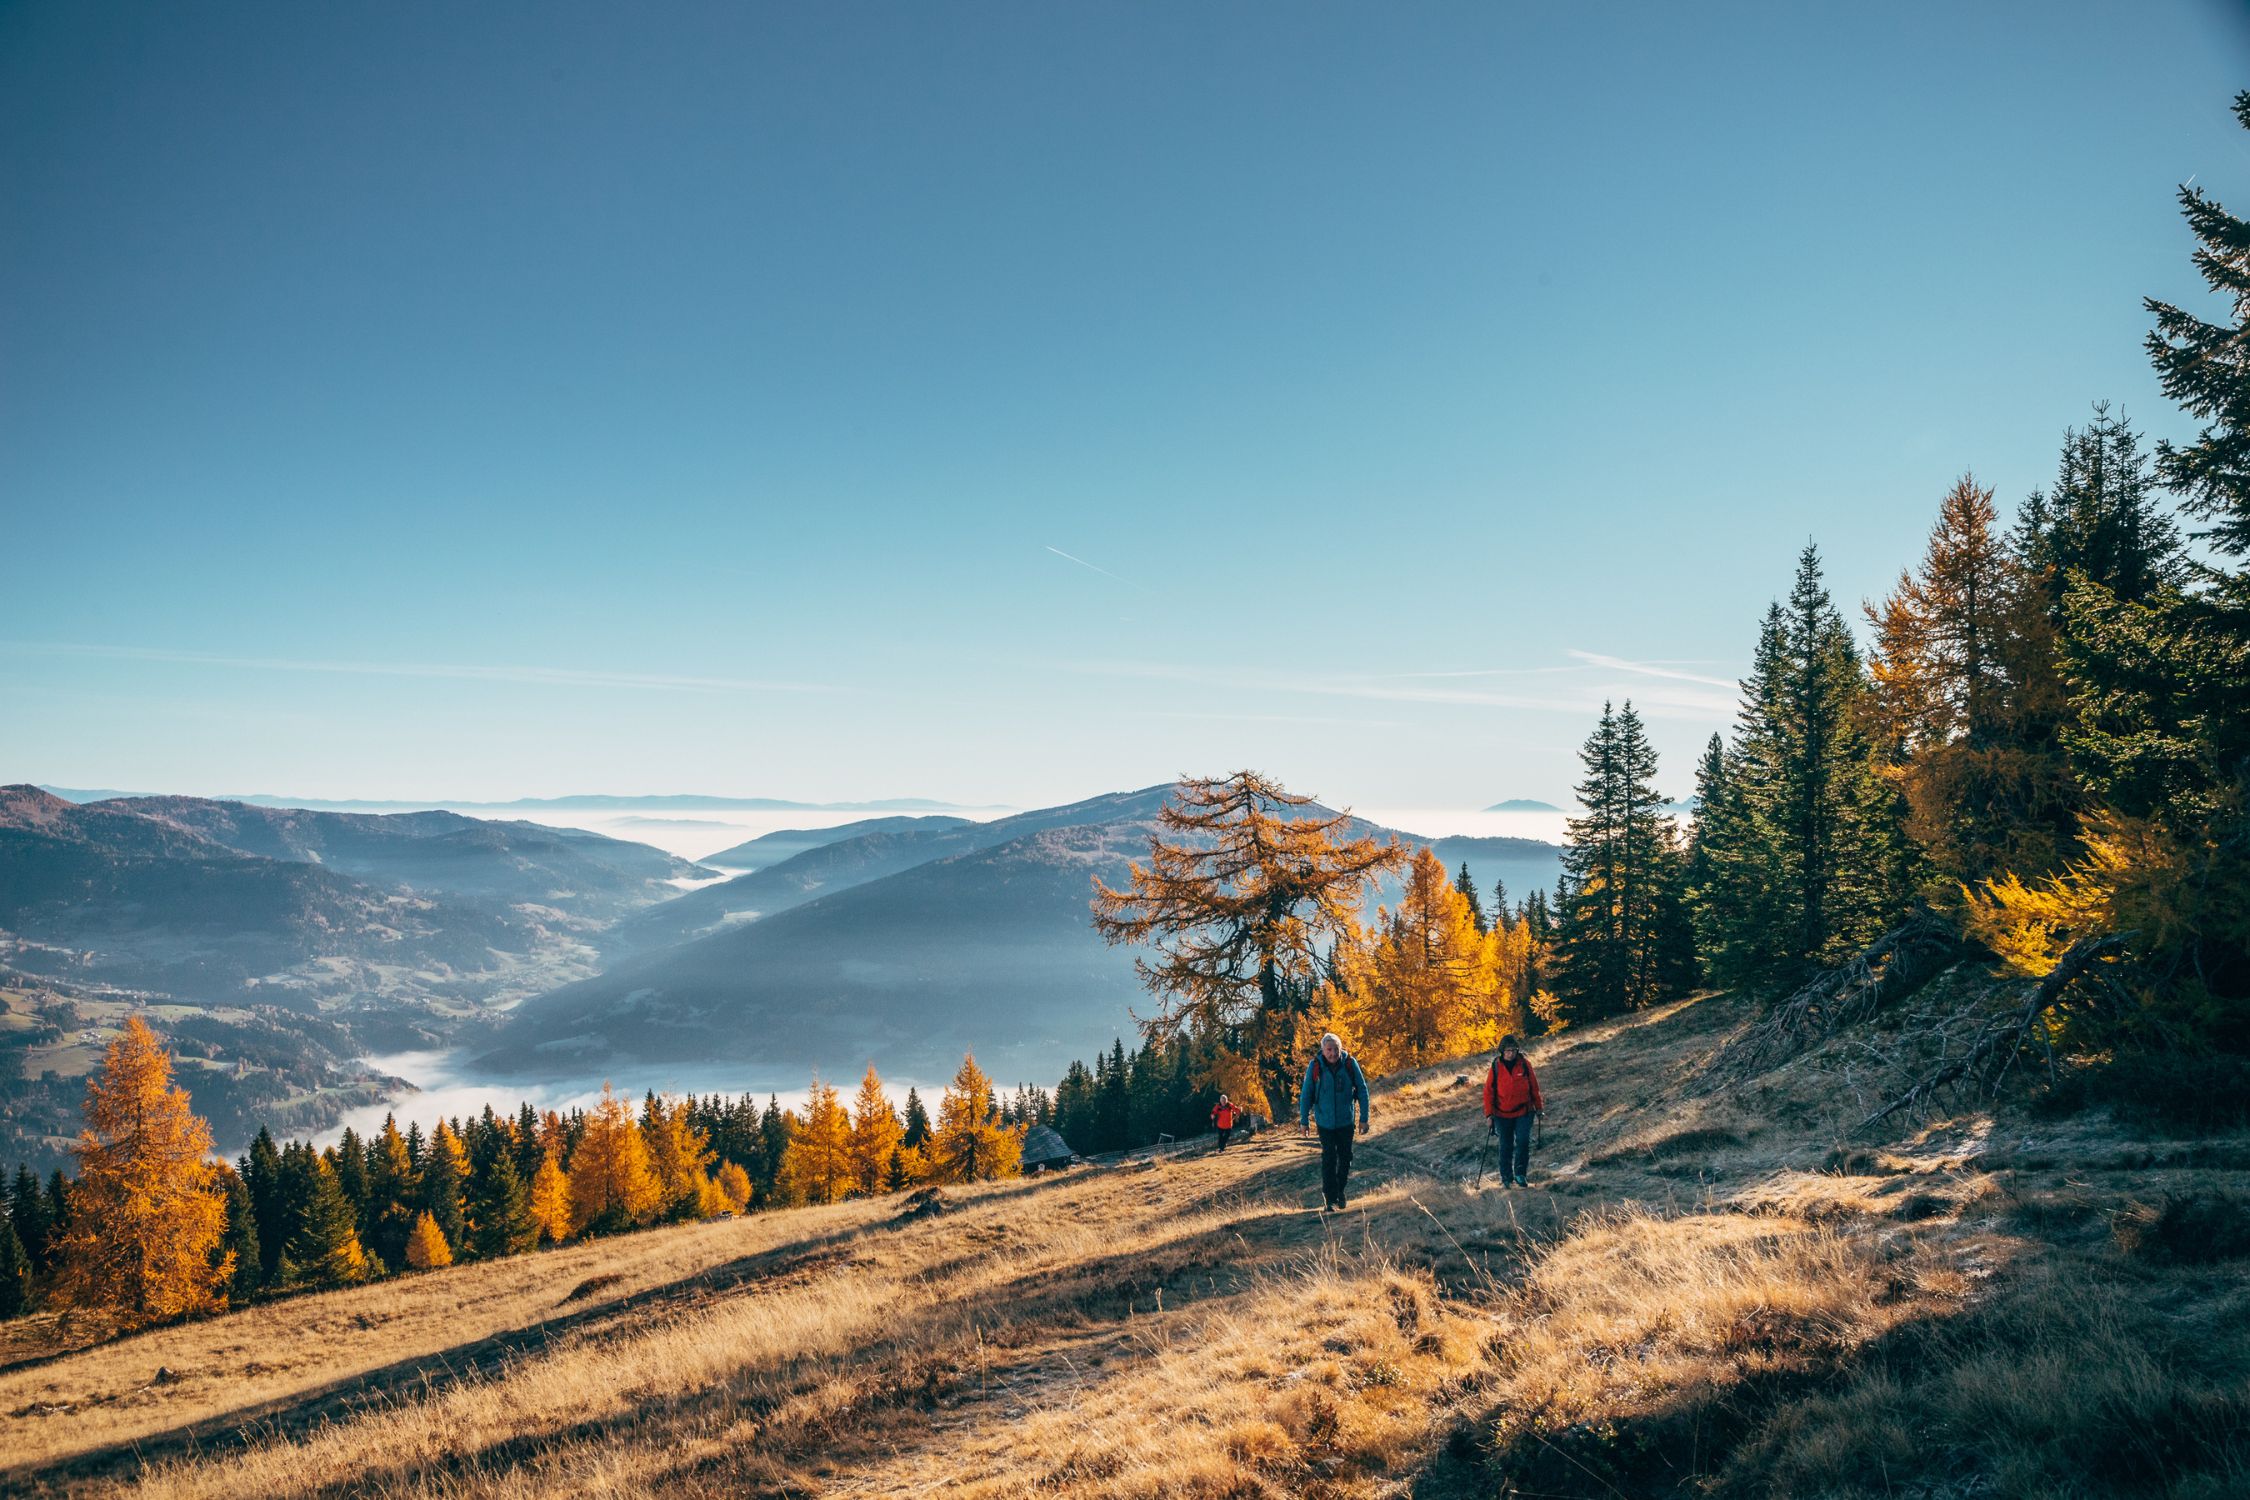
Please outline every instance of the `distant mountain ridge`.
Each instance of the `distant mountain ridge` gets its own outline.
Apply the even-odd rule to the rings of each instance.
[[[77,805],[29,785],[0,787],[0,958],[27,973],[133,987],[198,1002],[279,1004],[288,1008],[389,999],[460,1006],[533,992],[591,969],[585,936],[677,891],[669,882],[702,874],[702,868],[649,847],[586,832],[432,812],[380,815],[272,808],[186,797],[117,799]]]
[[[823,828],[775,830],[704,857],[700,862],[708,866],[738,869],[747,873],[774,865],[816,848],[875,833],[938,830],[963,826],[973,820],[936,814],[878,817]]]
[[[1526,798],[1513,798],[1496,803],[1482,810],[1488,813],[1513,812],[1542,812],[1553,813],[1562,811],[1562,809],[1548,802]]]
[[[503,801],[464,799],[334,799],[277,796],[273,794],[232,794],[203,800],[327,811],[402,811],[471,808],[486,810],[629,810],[653,808],[788,811],[991,811],[991,806],[967,805],[914,797],[842,802],[809,802],[785,799],[728,797],[697,794],[647,795],[577,794],[551,798],[519,798]],[[157,794],[124,792],[111,789],[81,789],[41,785],[38,789],[70,802],[83,803],[150,797]]]

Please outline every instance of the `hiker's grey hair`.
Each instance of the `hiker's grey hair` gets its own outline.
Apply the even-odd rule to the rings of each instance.
[[[1344,1050],[1341,1038],[1332,1032],[1327,1032],[1321,1039],[1320,1045],[1323,1051],[1331,1043],[1335,1044],[1339,1052]]]

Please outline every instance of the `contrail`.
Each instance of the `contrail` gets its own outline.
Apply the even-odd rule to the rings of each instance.
[[[1132,582],[1101,567],[1051,545],[1046,545],[1045,550],[1080,566],[1137,589],[1141,586]]]

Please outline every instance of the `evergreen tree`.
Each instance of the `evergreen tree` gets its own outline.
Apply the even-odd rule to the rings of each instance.
[[[0,1319],[14,1318],[26,1311],[30,1304],[31,1267],[29,1257],[12,1220],[0,1217]]]
[[[1489,922],[1495,928],[1509,928],[1518,918],[1510,905],[1505,879],[1495,878]]]
[[[433,1216],[449,1246],[464,1244],[466,1237],[464,1198],[468,1169],[467,1150],[449,1123],[441,1118],[433,1128],[424,1152],[417,1207]]]
[[[336,1172],[327,1157],[293,1143],[290,1151],[300,1154],[284,1157],[285,1174],[294,1165],[303,1176],[303,1209],[287,1252],[300,1284],[322,1287],[350,1286],[368,1278],[371,1268],[356,1233],[356,1215],[344,1195]]]
[[[188,1092],[171,1081],[171,1058],[138,1015],[131,1016],[88,1081],[83,1111],[87,1125],[72,1149],[79,1166],[59,1247],[54,1292],[66,1305],[109,1308],[128,1324],[170,1319],[222,1307],[233,1266],[218,1250],[225,1226],[225,1206],[210,1160],[210,1128],[192,1110]]]
[[[276,1280],[278,1261],[287,1244],[291,1230],[280,1178],[280,1153],[268,1129],[262,1126],[238,1166],[251,1202],[256,1240],[261,1250],[260,1285],[273,1285]]]
[[[1093,1075],[1081,1061],[1074,1060],[1058,1084],[1055,1094],[1054,1127],[1075,1150],[1091,1150],[1094,1137],[1095,1087]]]
[[[1144,1039],[1142,1047],[1131,1061],[1128,1088],[1128,1140],[1136,1145],[1153,1143],[1159,1135],[1171,1131],[1174,1113],[1170,1096],[1171,1067],[1153,1039]],[[1013,1124],[1019,1127],[1029,1124],[1019,1115]]]
[[[358,1221],[362,1244],[387,1266],[403,1265],[407,1241],[420,1210],[420,1187],[404,1137],[397,1129],[394,1118],[387,1114],[382,1128],[366,1148],[367,1198]]]
[[[762,1143],[761,1158],[762,1176],[753,1179],[761,1206],[784,1200],[781,1191],[781,1168],[795,1124],[794,1116],[780,1109],[776,1096],[769,1096],[769,1102],[761,1118],[760,1134]],[[910,1092],[910,1111],[915,1102]]]
[[[346,1126],[332,1152],[332,1165],[337,1175],[339,1186],[353,1210],[356,1221],[364,1217],[370,1197],[370,1185],[365,1148],[355,1129]]]
[[[1120,1039],[1113,1039],[1112,1053],[1101,1065],[1096,1123],[1096,1137],[1099,1144],[1092,1149],[1104,1152],[1123,1149],[1132,1143],[1129,1064]]]
[[[222,1168],[219,1174],[225,1196],[226,1216],[220,1251],[232,1257],[233,1272],[230,1288],[230,1301],[238,1306],[248,1303],[261,1288],[264,1262],[258,1239],[255,1209],[246,1185],[238,1172]]]
[[[27,1165],[19,1164],[10,1193],[7,1215],[25,1251],[32,1276],[44,1275],[51,1267],[52,1225],[39,1180]]]
[[[472,1160],[468,1197],[468,1221],[471,1226],[470,1247],[478,1259],[495,1259],[528,1251],[537,1245],[541,1227],[531,1210],[531,1191],[517,1171],[513,1140],[504,1128],[481,1130]]]
[[[925,1148],[931,1132],[931,1123],[925,1107],[914,1088],[910,1086],[904,1110],[904,1131],[901,1142],[902,1149],[917,1150]]]
[[[2030,494],[2019,512],[2013,550],[2053,619],[2060,624],[2065,590],[2071,576],[2080,576],[2125,602],[2139,602],[2188,582],[2186,554],[2173,519],[2160,505],[2155,475],[2133,429],[2104,402],[2095,404],[2095,419],[2084,429],[2066,430],[2054,488]]]
[[[520,1106],[509,1133],[518,1177],[527,1186],[535,1182],[541,1164],[546,1154],[546,1148],[540,1134],[540,1123],[537,1113],[528,1101],[523,1101]]]
[[[1486,931],[1491,924],[1488,919],[1466,861],[1462,861],[1455,879],[1455,888],[1462,897],[1475,927],[1480,933]],[[1505,887],[1496,887],[1503,895]]]
[[[1682,863],[1674,831],[1653,782],[1658,760],[1630,701],[1614,712],[1607,706],[1581,753],[1587,776],[1576,790],[1585,813],[1570,820],[1564,864],[1573,897],[1562,915],[1557,942],[1560,993],[1582,1016],[1599,1017],[1645,1006],[1684,992],[1694,980],[1693,948],[1681,906]]]

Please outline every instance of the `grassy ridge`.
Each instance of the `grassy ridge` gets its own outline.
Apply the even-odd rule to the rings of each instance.
[[[2045,1122],[1973,1115],[1915,1126],[1881,1143],[1843,1140],[1865,1109],[1842,1043],[1730,1091],[1701,1089],[1703,1061],[1747,1009],[1723,998],[1675,1007],[1549,1046],[1542,1062],[1555,1109],[1528,1194],[1467,1187],[1481,1134],[1472,1095],[1447,1067],[1386,1082],[1349,1215],[1322,1219],[1310,1147],[1278,1135],[1230,1151],[946,1193],[943,1211],[913,1216],[886,1199],[663,1230],[278,1304],[48,1359],[19,1344],[0,1380],[0,1440],[13,1488],[160,1494],[716,1494],[1491,1495],[1511,1481],[1527,1494],[2232,1494],[2250,1484],[2250,1291],[2242,1274],[2250,1141],[2136,1139],[2096,1113]]]

